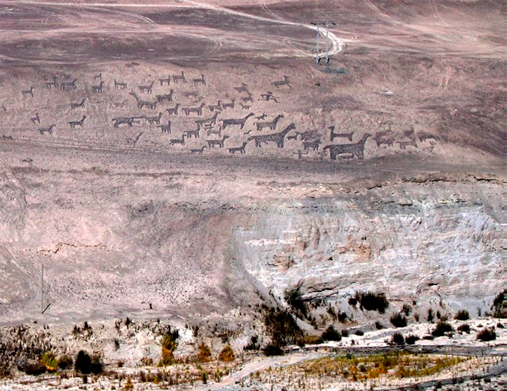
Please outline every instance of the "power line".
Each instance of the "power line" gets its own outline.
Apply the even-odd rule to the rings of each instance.
[[[315,26],[316,26],[317,35],[316,36],[316,64],[320,64],[320,30],[319,26],[325,26],[326,30],[325,41],[325,64],[329,63],[329,26],[332,25],[336,25],[336,23],[335,22],[327,21],[319,21],[321,22],[310,23]]]

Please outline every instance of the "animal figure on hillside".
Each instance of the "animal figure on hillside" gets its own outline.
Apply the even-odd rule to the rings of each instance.
[[[229,153],[234,154],[237,152],[241,153],[239,154],[244,154],[246,152],[245,150],[247,143],[248,142],[243,142],[243,144],[239,147],[228,148]]]
[[[202,148],[196,149],[192,149],[189,151],[193,154],[201,154],[202,156],[204,149],[207,147],[205,146],[200,147]]]
[[[160,112],[159,111],[159,115],[154,117],[148,117],[146,116],[144,117],[146,121],[150,124],[156,124],[160,125],[160,122],[162,117],[162,113]]]
[[[263,143],[267,144],[268,142],[272,142],[276,143],[278,148],[284,148],[284,140],[286,135],[292,130],[296,128],[294,122],[288,126],[282,131],[277,133],[264,135],[252,136],[247,139],[248,142],[254,139],[256,147],[261,147]]]
[[[174,108],[171,108],[165,110],[167,111],[169,115],[178,115],[180,104],[178,104],[180,103],[176,104]]]
[[[40,123],[40,118],[38,113],[35,113],[35,117],[32,117],[30,118],[33,124],[35,124],[37,122],[39,125]]]
[[[327,145],[322,149],[330,151],[330,157],[332,160],[336,160],[336,157],[343,154],[351,155],[352,157],[356,156],[360,160],[364,160],[364,149],[366,141],[371,135],[369,133],[365,133],[361,140],[359,142],[351,144],[345,144]]]
[[[170,141],[170,145],[174,145],[178,144],[183,145],[185,144],[185,135],[183,134],[181,138],[182,139],[171,139]]]
[[[243,128],[247,120],[252,116],[254,116],[254,113],[249,113],[248,115],[242,118],[238,119],[225,119],[221,120],[222,124],[222,128],[225,130],[226,127],[229,126],[236,125],[240,125],[240,129],[244,129]]]
[[[210,105],[208,106],[209,110],[213,112],[217,111],[221,111],[222,109],[221,101],[219,100],[218,99],[217,105]]]
[[[153,102],[141,100],[133,91],[128,94],[131,95],[136,99],[139,110],[140,109],[144,108],[146,106],[151,109],[156,109],[156,107],[158,103],[157,101]]]
[[[168,102],[172,102],[173,100],[173,94],[174,92],[172,88],[169,93],[169,94],[160,95],[156,95],[157,101],[160,103],[162,103],[164,100]]]
[[[305,150],[310,150],[308,149],[317,150],[319,149],[319,145],[322,143],[320,139],[316,139],[318,140],[311,141],[307,141],[303,142],[304,151]]]
[[[277,88],[282,87],[280,86],[286,85],[290,88],[291,88],[289,78],[288,76],[284,75],[284,79],[281,81],[276,81],[272,83],[271,84]]]
[[[92,86],[92,92],[95,93],[101,93],[103,92],[103,88],[104,82],[102,81],[98,84],[100,85],[96,85]]]
[[[77,127],[83,127],[85,119],[88,117],[84,116],[83,116],[81,120],[77,121],[69,121],[68,124],[70,127],[71,128],[73,129]]]
[[[248,86],[247,84],[243,83],[242,82],[240,87],[234,87],[235,90],[239,93],[244,92],[248,94],[249,93]]]
[[[53,128],[57,125],[53,124],[46,128],[39,128],[39,131],[42,136],[45,133],[47,133],[51,135],[53,134]]]
[[[235,101],[234,99],[229,103],[222,103],[222,107],[223,109],[230,108],[234,108],[235,106]]]
[[[212,117],[204,119],[199,119],[195,120],[195,122],[198,126],[199,128],[204,127],[206,126],[204,125],[209,125],[209,127],[211,127],[216,124],[216,121],[218,116],[218,112],[216,112]]]
[[[169,133],[167,134],[171,133],[171,121],[167,121],[169,122],[165,125],[160,125],[159,128],[161,128],[163,134],[164,133]]]
[[[197,107],[182,108],[182,109],[187,117],[190,113],[195,113],[199,116],[203,115],[202,114],[202,111],[205,105],[204,103],[201,103],[201,105]]]
[[[65,90],[69,89],[73,89],[73,90],[77,89],[76,83],[77,81],[77,79],[72,80],[74,81],[63,82],[60,84],[60,88],[65,91]]]
[[[261,122],[254,122],[257,128],[257,131],[260,131],[265,128],[268,128],[272,130],[275,130],[278,122],[281,118],[284,118],[284,116],[280,114],[271,121]]]
[[[184,135],[188,138],[192,138],[192,137],[196,138],[200,138],[200,129],[199,127],[195,130],[188,130],[183,132]]]
[[[152,93],[152,89],[154,84],[154,82],[153,80],[150,84],[146,85],[139,85],[138,87],[140,92],[146,92],[150,94]]]
[[[122,82],[118,82],[115,78],[114,83],[114,87],[118,89],[126,89],[128,85],[126,84],[128,83]]]
[[[29,95],[33,98],[34,94],[33,96],[33,91],[34,89],[32,85],[29,90],[22,90],[22,95],[24,96]]]
[[[58,87],[58,84],[56,80],[58,78],[54,77],[52,82],[46,82],[44,83],[44,87],[50,89]]]
[[[86,99],[84,98],[80,101],[82,102],[76,103],[71,103],[71,109],[81,108],[84,107],[85,101]]]
[[[175,83],[179,83],[180,81],[184,83],[187,83],[187,78],[186,80],[185,74],[182,70],[181,72],[181,75],[174,75],[172,76],[174,84]]]
[[[167,78],[163,78],[159,79],[160,85],[163,86],[165,82],[169,87],[171,81],[171,77],[169,75]]]
[[[208,143],[208,147],[210,148],[214,148],[216,144],[217,145],[221,148],[225,147],[224,146],[225,140],[229,138],[229,136],[225,135],[220,139],[218,140],[204,140]]]
[[[201,73],[201,78],[199,78],[193,79],[193,84],[196,86],[200,84],[206,86],[205,76],[202,74]]]

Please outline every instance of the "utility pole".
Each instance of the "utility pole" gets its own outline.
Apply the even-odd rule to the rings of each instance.
[[[315,26],[316,26],[317,35],[316,40],[316,64],[319,64],[320,60],[319,52],[320,50],[319,44],[320,42],[320,31],[319,26],[321,25],[326,27],[326,41],[325,64],[329,63],[329,26],[332,25],[336,25],[336,23],[335,22],[327,21],[320,21],[322,22],[316,22],[311,24]]]
[[[316,55],[315,60],[316,64],[319,64],[320,59],[319,55],[320,49],[319,44],[320,39],[320,35],[319,22],[316,22],[311,24],[316,26]]]
[[[42,263],[41,272],[41,313],[43,313],[44,309],[44,291],[43,287],[44,281],[44,266]]]

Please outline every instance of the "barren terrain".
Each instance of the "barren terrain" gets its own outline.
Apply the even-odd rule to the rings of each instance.
[[[450,315],[462,308],[477,317],[491,311],[494,297],[505,288],[505,188],[506,12],[501,2],[482,0],[204,1],[0,1],[0,325],[8,328],[35,321],[64,329],[83,321],[109,322],[127,316],[146,323],[158,319],[209,328],[224,314],[241,351],[254,333],[248,322],[261,322],[263,307],[288,309],[306,334],[319,334],[331,324],[341,327],[328,309],[349,315],[349,327],[385,322],[408,304],[421,317],[432,309]],[[386,313],[363,310],[350,301],[358,291],[383,293],[391,303]],[[295,294],[309,312],[304,314],[290,299]],[[319,65],[315,62],[317,34],[320,40]],[[311,23],[331,21],[329,29]],[[329,63],[324,62],[327,41]],[[104,354],[111,364],[114,354]],[[421,322],[412,315],[409,323]]]

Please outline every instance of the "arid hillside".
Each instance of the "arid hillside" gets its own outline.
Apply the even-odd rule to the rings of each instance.
[[[505,135],[505,53],[504,9],[495,1],[190,1],[118,3],[0,1],[0,239],[0,324],[39,319],[58,323],[128,314],[150,319],[177,314],[186,317],[260,304],[288,306],[287,293],[295,290],[307,304],[324,301],[350,312],[348,301],[356,292],[369,290],[385,293],[397,311],[405,302],[418,302],[422,312],[433,306],[489,310],[493,297],[505,286],[502,248]],[[319,64],[315,64],[317,33],[320,41]],[[332,21],[328,31],[312,23]],[[41,298],[41,268],[45,268],[43,294]],[[329,62],[324,61],[327,42]]]

